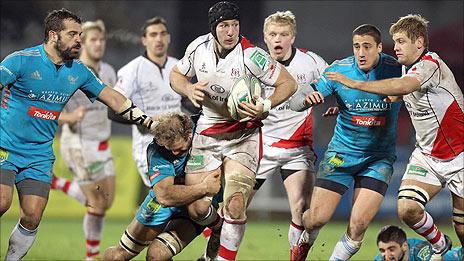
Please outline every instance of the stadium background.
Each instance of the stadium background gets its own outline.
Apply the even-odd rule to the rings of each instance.
[[[430,22],[430,49],[438,53],[453,71],[459,86],[463,87],[463,44],[463,1],[236,1],[241,9],[241,32],[258,46],[265,47],[262,37],[262,22],[267,15],[280,10],[291,10],[297,16],[298,32],[295,46],[306,48],[320,55],[328,62],[351,55],[351,31],[360,24],[370,23],[379,27],[383,34],[384,52],[392,54],[392,42],[388,34],[388,27],[400,16],[410,13],[422,13]],[[172,39],[169,55],[180,58],[189,42],[200,35],[208,32],[207,10],[216,1],[2,1],[0,7],[1,18],[0,29],[0,59],[14,51],[40,43],[43,38],[43,19],[49,10],[65,7],[77,13],[85,20],[101,19],[105,22],[108,33],[107,49],[105,58],[116,70],[144,51],[140,41],[140,27],[146,19],[158,15],[167,18]],[[122,231],[132,217],[140,181],[131,157],[130,130],[128,126],[114,124],[112,145],[117,171],[117,195],[112,208],[108,213],[109,220],[105,230],[103,246],[116,243]],[[253,229],[261,229],[272,233],[262,235],[263,240],[273,239],[269,244],[271,250],[274,243],[280,251],[286,251],[286,237],[287,223],[283,221],[289,217],[287,200],[279,177],[274,177],[263,186],[250,208],[250,222],[244,244],[248,246],[248,238],[254,238]],[[368,237],[375,238],[376,227],[389,223],[399,223],[396,214],[396,192],[409,155],[414,146],[414,132],[406,111],[403,107],[400,115],[395,172],[385,200],[373,226],[368,233]],[[46,247],[43,254],[32,255],[47,245],[40,243],[43,234],[53,234],[49,229],[59,231],[60,225],[71,226],[72,237],[82,238],[80,219],[85,210],[72,200],[57,192],[52,192],[38,239],[30,254],[37,259],[54,259],[55,255],[49,253]],[[320,159],[333,132],[334,119],[323,119],[319,116],[332,101],[328,100],[327,105],[314,109],[314,136],[315,150]],[[327,245],[322,244],[322,252],[328,252],[315,257],[322,259],[331,253],[331,247],[342,232],[348,217],[351,195],[347,192],[334,217],[339,223],[329,227],[334,234],[327,236]],[[434,218],[450,229],[451,208],[448,191],[444,190],[428,206]],[[1,248],[0,257],[4,255],[8,234],[18,215],[18,208],[15,203],[0,223],[1,237]],[[271,251],[261,253],[257,251],[256,257],[263,259],[287,259],[287,252],[275,254]],[[56,150],[58,158],[55,168],[56,175],[70,176],[59,156],[60,151]],[[83,240],[76,241],[77,254],[83,252]],[[192,259],[202,251],[196,250],[194,256],[182,255],[183,259]],[[117,227],[113,237],[107,235],[109,228]],[[65,255],[61,258],[76,259],[73,255]],[[255,258],[242,254],[239,258]],[[258,225],[257,220],[269,222]],[[366,251],[366,256],[374,254]],[[68,218],[71,224],[65,223]]]

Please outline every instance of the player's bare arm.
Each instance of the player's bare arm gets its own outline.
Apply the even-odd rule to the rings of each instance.
[[[219,172],[211,172],[202,182],[197,184],[188,186],[184,185],[180,185],[174,184],[174,177],[168,177],[156,183],[153,187],[157,199],[159,203],[165,207],[171,207],[180,206],[192,203],[192,202],[205,196],[213,196],[219,191],[220,187],[220,177]]]
[[[83,105],[80,106],[71,112],[62,112],[59,117],[58,121],[59,125],[68,124],[72,125],[73,124],[80,122],[84,116],[86,110],[85,106],[81,106]]]
[[[108,86],[105,86],[98,97],[98,99],[116,112],[120,115],[125,119],[144,126],[150,129],[154,127],[153,120],[149,117],[132,103],[132,101],[121,94],[119,92]]]
[[[325,76],[331,80],[339,82],[347,87],[364,91],[377,94],[393,96],[405,95],[411,93],[420,89],[420,82],[416,78],[408,76],[404,76],[400,78],[393,78],[376,81],[371,81],[367,82],[361,81],[356,81],[349,78],[342,74],[334,72],[327,72]]]
[[[188,97],[190,101],[194,104],[195,107],[199,108],[201,105],[201,103],[204,99],[204,90],[207,86],[208,82],[198,82],[194,84],[190,83],[190,78],[184,75],[178,70],[177,66],[174,66],[170,74],[170,81],[171,87],[174,91],[183,96]]]

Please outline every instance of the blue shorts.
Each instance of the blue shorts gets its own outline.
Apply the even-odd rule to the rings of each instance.
[[[344,193],[355,180],[355,188],[365,188],[375,190],[384,196],[393,172],[393,164],[396,159],[395,155],[376,155],[354,154],[341,153],[333,151],[327,151],[319,166],[319,170],[317,174],[316,186],[325,188],[343,195]]]
[[[190,219],[186,206],[174,207],[162,207],[156,200],[152,195],[154,193],[150,192],[146,197],[136,214],[136,219],[142,224],[146,226],[152,227],[157,226],[164,226],[174,217]],[[213,199],[212,203],[217,209],[219,202],[222,202],[222,190]]]
[[[31,164],[24,168],[20,168],[15,165],[7,160],[0,160],[0,168],[6,170],[10,170],[16,173],[15,178],[15,184],[23,180],[27,179],[31,179],[43,182],[48,184],[52,184],[52,178],[53,174],[52,172],[54,160],[45,161],[37,162]]]

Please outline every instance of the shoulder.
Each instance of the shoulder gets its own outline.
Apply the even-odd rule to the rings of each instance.
[[[325,63],[325,61],[322,57],[315,53],[304,48],[296,48],[296,55],[302,56],[316,63],[323,62]]]
[[[402,66],[398,62],[395,58],[387,54],[381,53],[382,59],[382,65],[389,67],[397,68],[401,69]]]
[[[208,34],[202,35],[198,37],[194,40],[188,45],[187,50],[189,52],[193,52],[202,46],[206,46],[209,42],[214,41],[214,37],[209,33]]]
[[[139,55],[141,56],[139,56],[135,58],[125,65],[118,70],[118,75],[122,73],[132,72],[136,68],[142,63],[146,60],[143,56]]]
[[[356,62],[354,56],[351,56],[340,60],[336,60],[331,64],[327,67],[327,71],[334,71],[342,73],[344,72],[351,71]]]
[[[107,63],[102,61],[101,64],[101,69],[105,71],[113,71],[114,73],[114,69],[113,66]]]
[[[440,58],[437,53],[432,52],[428,52],[420,59],[421,63],[423,61],[428,61],[434,63],[438,66],[439,66],[439,62]]]
[[[41,57],[41,53],[39,49],[39,46],[35,46],[33,47],[27,48],[22,50],[16,51],[10,54],[4,58],[4,61],[8,60],[12,59],[11,60],[27,58]]]

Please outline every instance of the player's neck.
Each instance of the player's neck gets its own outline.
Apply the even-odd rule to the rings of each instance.
[[[167,53],[161,56],[157,56],[152,53],[148,52],[147,51],[147,56],[149,59],[150,60],[158,65],[158,66],[163,67],[165,65],[167,58]]]
[[[91,67],[94,71],[99,72],[100,60],[96,60],[91,58],[86,54],[88,53],[82,52],[80,58],[79,58],[86,66]]]
[[[47,56],[54,64],[59,65],[63,64],[64,62],[63,58],[61,57],[56,49],[50,41],[48,43],[44,43],[44,50]]]

